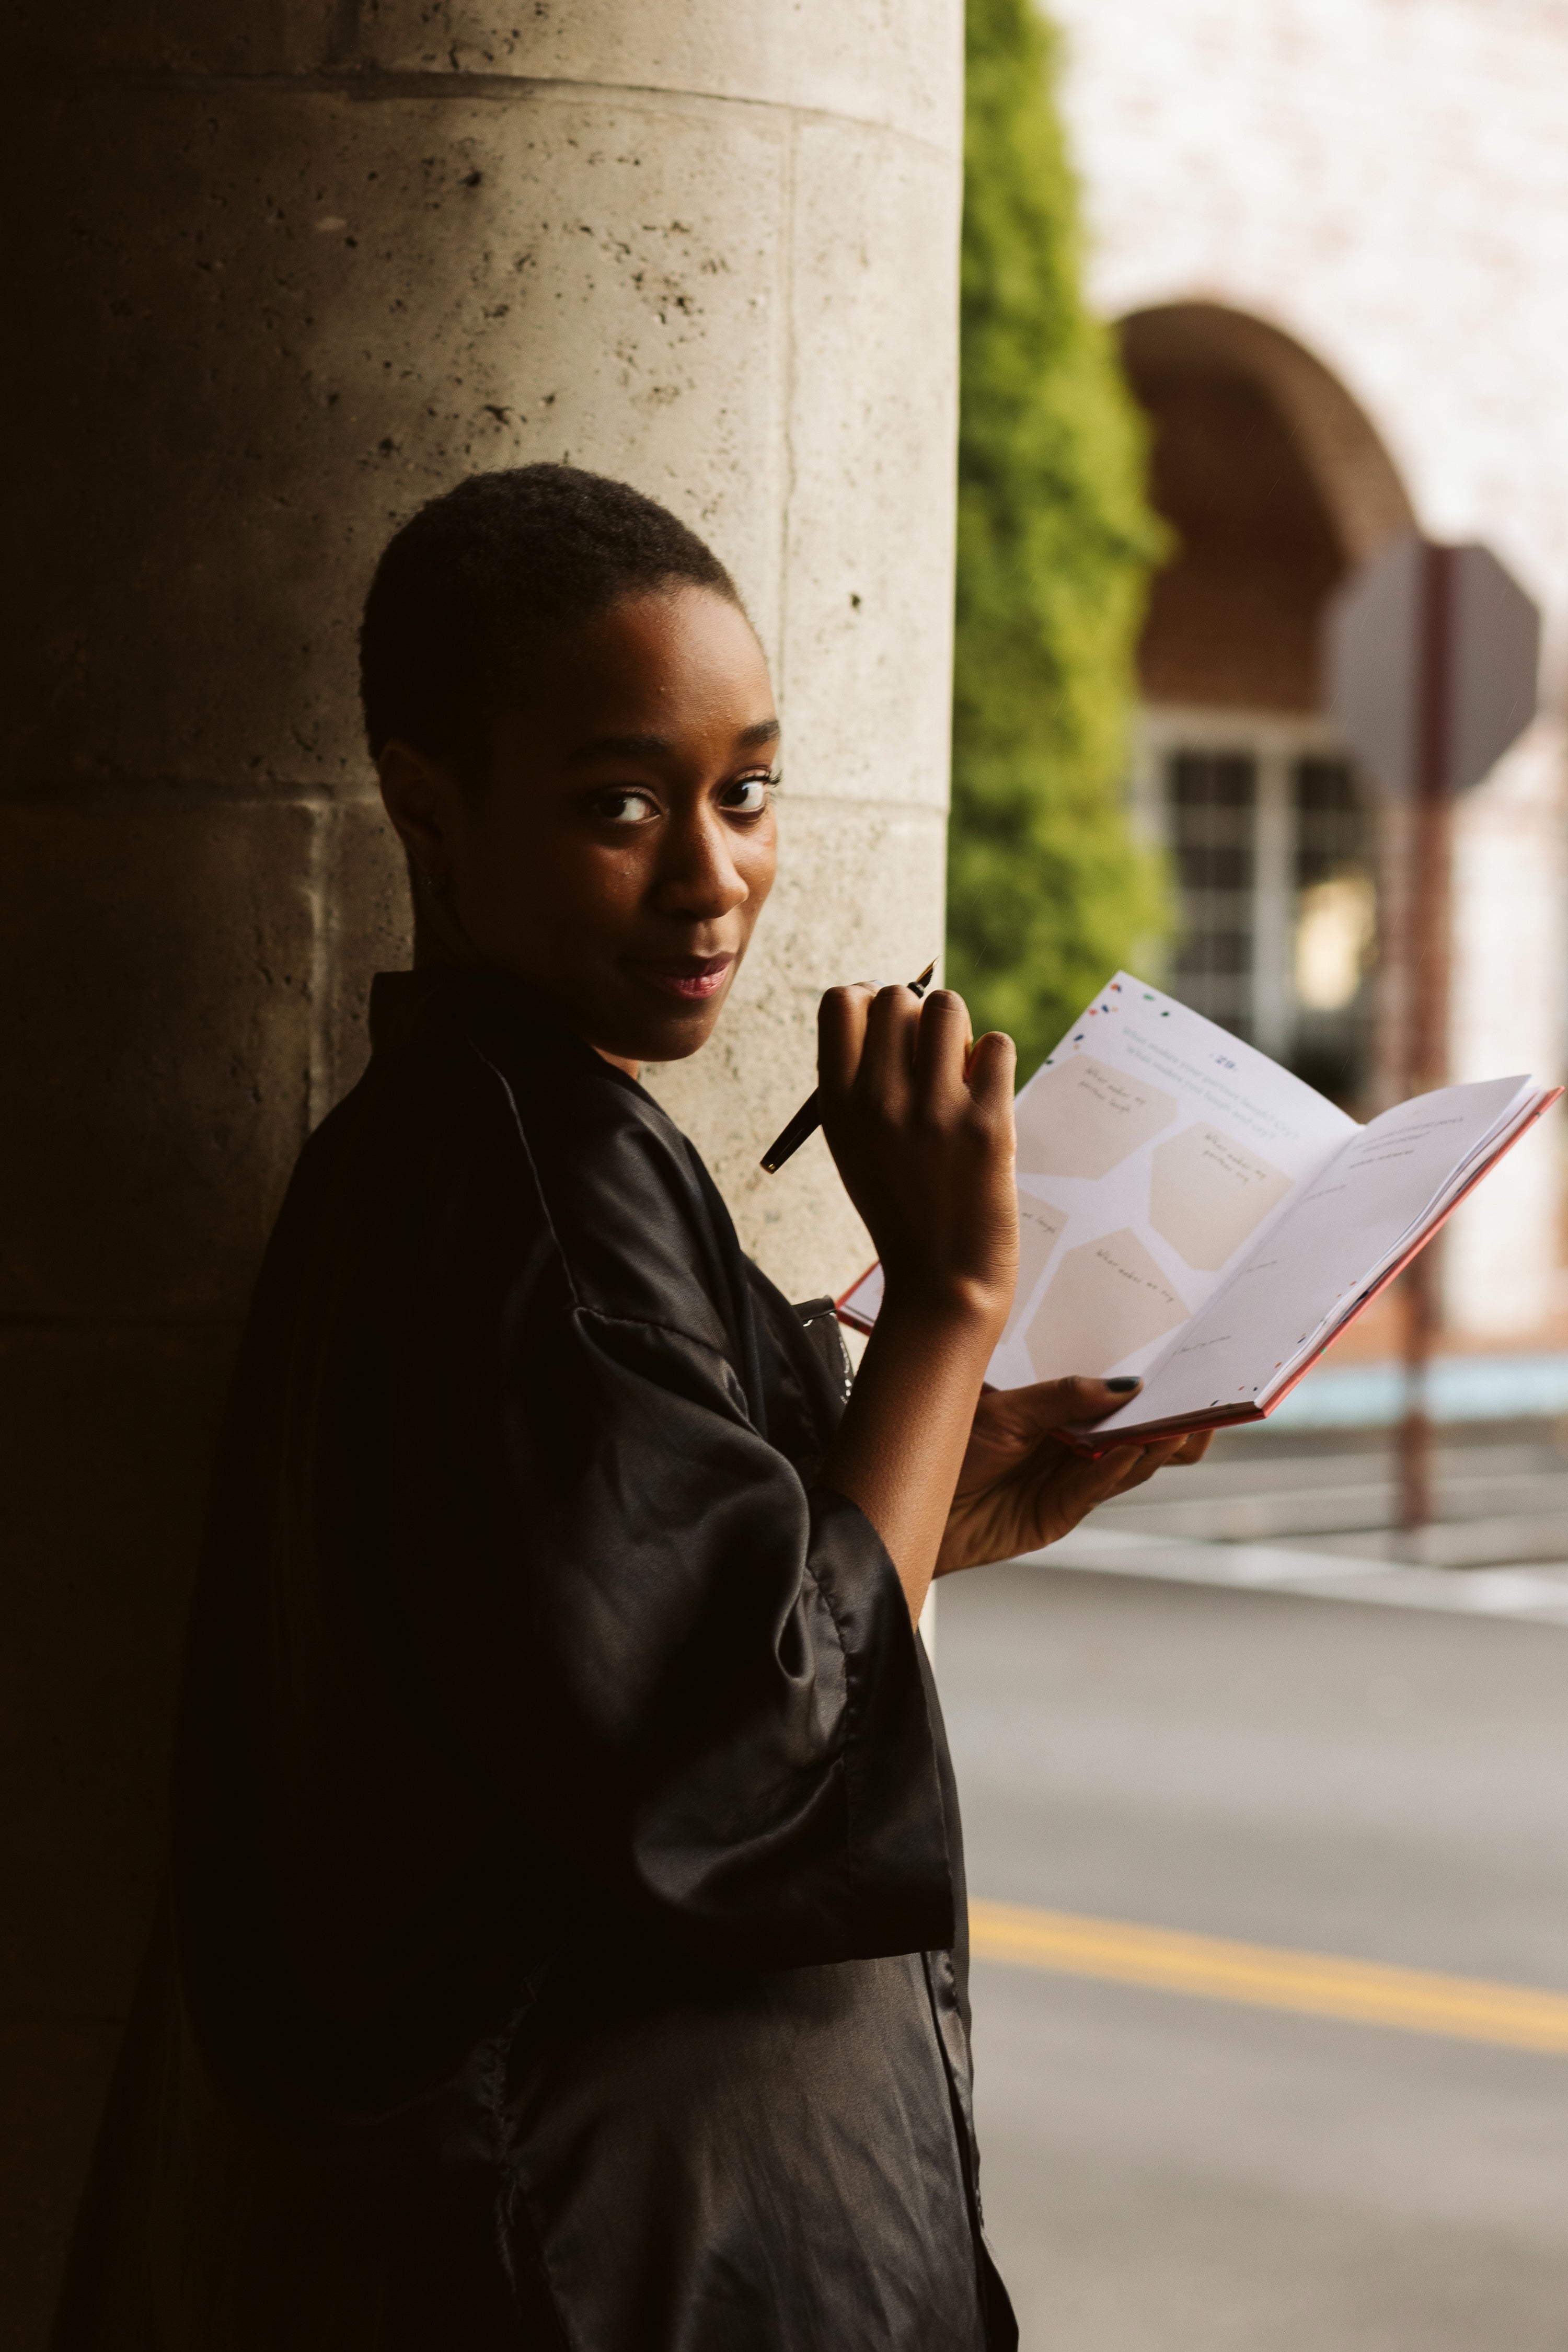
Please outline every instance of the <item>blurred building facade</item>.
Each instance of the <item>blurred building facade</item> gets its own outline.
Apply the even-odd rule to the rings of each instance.
[[[1397,910],[1399,863],[1386,814],[1320,708],[1317,633],[1325,599],[1346,572],[1413,523],[1436,539],[1486,541],[1544,609],[1542,716],[1461,807],[1456,838],[1452,1075],[1563,1074],[1568,979],[1563,708],[1568,642],[1568,0],[1052,0],[1066,50],[1062,99],[1087,209],[1090,297],[1121,327],[1130,376],[1152,423],[1154,498],[1175,531],[1176,553],[1156,583],[1142,644],[1138,792],[1145,820],[1170,843],[1183,887],[1184,929],[1170,973],[1176,992],[1359,1108],[1377,1101],[1388,1001],[1377,958]],[[1447,1260],[1447,1314],[1458,1331],[1495,1337],[1540,1331],[1562,1308],[1562,1142],[1551,1127],[1520,1149],[1455,1222]]]

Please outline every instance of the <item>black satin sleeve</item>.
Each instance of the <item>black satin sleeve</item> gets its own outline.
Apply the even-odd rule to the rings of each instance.
[[[600,1134],[565,1158],[531,1147],[526,1108],[493,1107],[489,1144],[460,1154],[432,1223],[422,1288],[421,1395],[409,1432],[403,1509],[411,1606],[451,1724],[506,1799],[589,1880],[724,1962],[775,1968],[949,1947],[955,1929],[937,1749],[913,1632],[895,1570],[877,1533],[855,1505],[816,1480],[809,1446],[795,1460],[759,1424],[767,1415],[746,1374],[759,1347],[747,1276],[716,1278],[734,1237],[708,1229],[710,1189],[660,1113],[612,1098]],[[429,1462],[456,1465],[442,1490],[420,1482]]]

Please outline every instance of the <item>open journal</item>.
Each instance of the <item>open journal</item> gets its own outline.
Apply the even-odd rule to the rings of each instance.
[[[1016,1097],[1021,1267],[1011,1316],[987,1370],[991,1385],[1005,1389],[1070,1373],[1142,1375],[1143,1391],[1078,1440],[1091,1453],[1130,1437],[1204,1428],[1266,1417],[1331,1342],[1426,1243],[1459,1201],[1563,1090],[1513,1076],[1444,1088],[1412,1099],[1363,1126],[1267,1057],[1167,996],[1122,972],[1101,993]],[[845,1323],[869,1331],[881,1299],[881,1269],[874,1266],[837,1304]]]

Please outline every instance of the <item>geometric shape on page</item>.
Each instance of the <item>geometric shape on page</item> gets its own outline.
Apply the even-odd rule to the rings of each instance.
[[[1291,1188],[1291,1180],[1245,1145],[1213,1125],[1198,1124],[1157,1147],[1152,1155],[1150,1223],[1194,1269],[1215,1271],[1222,1267]]]
[[[1068,1251],[1025,1332],[1025,1343],[1037,1379],[1053,1379],[1073,1374],[1101,1375],[1188,1319],[1190,1311],[1134,1233],[1125,1228]]]
[[[1003,1340],[1010,1337],[1022,1310],[1050,1258],[1068,1221],[1067,1213],[1031,1195],[1018,1195],[1019,1229],[1019,1268],[1014,1298]]]
[[[1018,1108],[1018,1168],[1025,1174],[1100,1179],[1171,1123],[1179,1111],[1176,1097],[1084,1055],[1041,1070],[1026,1089]]]

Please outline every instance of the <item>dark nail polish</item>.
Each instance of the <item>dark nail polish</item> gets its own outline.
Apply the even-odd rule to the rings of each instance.
[[[1108,1380],[1103,1384],[1113,1392],[1127,1393],[1137,1390],[1142,1383],[1138,1377],[1122,1376]]]

